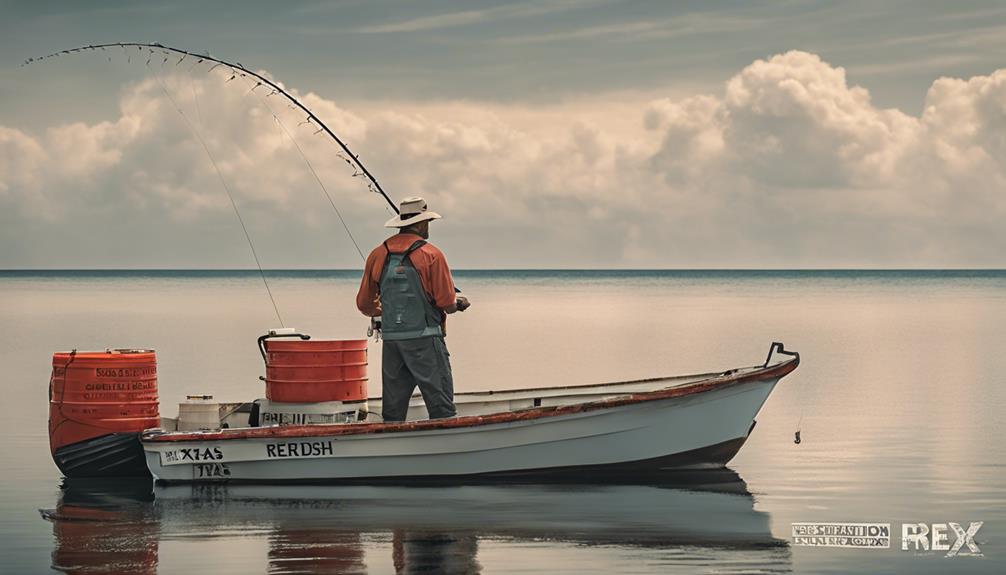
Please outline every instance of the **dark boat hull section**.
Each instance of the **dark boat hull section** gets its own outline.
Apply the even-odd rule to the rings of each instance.
[[[60,471],[68,478],[131,477],[150,477],[138,433],[112,433],[70,444],[57,448],[53,454],[53,458]]]

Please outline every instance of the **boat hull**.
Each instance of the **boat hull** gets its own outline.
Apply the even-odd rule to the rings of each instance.
[[[68,478],[123,477],[150,477],[145,460],[139,432],[107,434],[55,448],[52,454],[54,461],[62,473]]]
[[[190,434],[191,439],[163,441],[153,437],[143,441],[147,466],[157,481],[168,483],[215,481],[289,483],[453,481],[508,478],[555,479],[583,476],[603,478],[670,468],[723,466],[734,456],[752,430],[754,418],[783,374],[708,388],[698,393],[617,404],[610,407],[478,425],[434,427],[429,425],[402,431],[261,436],[230,438],[216,434]]]

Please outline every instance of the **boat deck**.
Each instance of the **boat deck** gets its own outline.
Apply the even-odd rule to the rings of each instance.
[[[779,378],[796,369],[800,358],[790,358],[772,365],[741,368],[721,372],[584,385],[536,388],[506,391],[469,392],[456,394],[457,417],[437,420],[425,419],[425,408],[419,395],[414,396],[410,406],[410,419],[402,423],[385,423],[371,420],[353,423],[274,426],[262,427],[232,427],[227,429],[204,431],[179,431],[149,430],[142,435],[143,442],[215,441],[256,438],[331,436],[462,428],[530,420],[604,409],[689,395],[733,385]],[[379,413],[380,397],[368,400],[368,412]]]

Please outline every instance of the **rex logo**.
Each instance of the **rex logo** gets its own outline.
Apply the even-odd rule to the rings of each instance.
[[[962,548],[966,546],[969,550],[962,555],[981,556],[981,550],[975,542],[974,537],[982,526],[983,522],[970,522],[968,529],[963,529],[960,524],[952,522],[927,524],[923,523],[902,523],[902,551],[908,551],[913,543],[915,551],[947,551],[946,557],[954,557],[961,553]],[[951,545],[949,541],[948,525],[956,538],[955,542]]]

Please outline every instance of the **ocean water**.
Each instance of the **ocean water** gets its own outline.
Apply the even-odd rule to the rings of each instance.
[[[161,410],[172,415],[184,395],[209,393],[224,401],[262,397],[262,366],[254,338],[279,323],[255,272],[53,272],[0,272],[0,359],[6,400],[0,422],[0,573],[359,573],[1006,573],[1006,271],[460,271],[455,276],[474,307],[449,319],[448,339],[458,391],[585,383],[727,369],[761,363],[772,340],[802,353],[802,366],[781,382],[758,417],[758,426],[740,454],[723,471],[675,473],[638,485],[472,485],[456,487],[163,487],[104,481],[64,485],[49,456],[46,430],[48,381],[53,350],[149,347],[158,351]],[[364,337],[367,323],[353,307],[359,272],[269,272],[270,283],[285,323],[322,338]],[[806,547],[793,544],[793,522],[872,522],[892,525],[890,549]],[[974,538],[982,555],[947,557],[944,551],[901,550],[902,523],[969,523],[984,521]],[[379,351],[372,345],[372,389],[379,389]],[[799,425],[803,442],[792,442]]]

